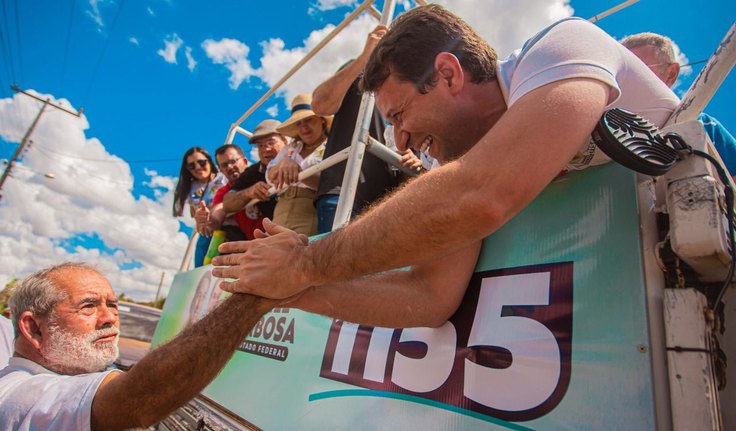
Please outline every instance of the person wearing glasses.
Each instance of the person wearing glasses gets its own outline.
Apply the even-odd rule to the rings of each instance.
[[[201,205],[210,206],[217,190],[227,182],[226,177],[218,171],[209,153],[203,147],[193,147],[185,152],[181,164],[179,178],[174,194],[173,215],[178,218],[183,215],[184,207],[188,204],[191,216],[195,216],[195,212]],[[198,240],[195,251],[195,266],[202,266],[210,241],[211,237],[202,235]]]
[[[264,217],[273,218],[276,202],[271,198],[265,175],[267,166],[278,154],[287,143],[287,139],[276,130],[281,124],[278,120],[268,119],[258,124],[249,140],[250,144],[256,145],[259,162],[247,167],[243,173],[236,179],[232,181],[232,186],[228,192],[224,194],[223,205],[224,211],[231,213],[240,211],[245,213],[246,220],[250,224],[246,227],[239,223],[247,239],[253,239],[255,229],[263,229],[262,222]],[[253,199],[260,201],[252,206],[246,206]]]
[[[674,44],[668,37],[649,32],[628,36],[620,42],[645,63],[656,76],[669,87],[672,88],[676,82],[680,71],[680,66],[676,58]],[[715,147],[729,172],[733,176],[736,172],[736,139],[718,120],[706,113],[701,113],[698,119],[703,125],[706,133]]]
[[[201,202],[195,213],[196,230],[202,235],[211,236],[217,229],[225,232],[225,241],[238,241],[248,239],[244,232],[251,228],[252,223],[246,216],[245,212],[241,210],[228,213],[223,207],[223,196],[231,189],[232,185],[246,169],[247,161],[241,147],[233,144],[225,144],[215,150],[215,159],[220,170],[229,182],[217,190],[209,207]]]

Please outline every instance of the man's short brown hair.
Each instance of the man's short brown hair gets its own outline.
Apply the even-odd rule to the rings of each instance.
[[[413,82],[420,93],[425,94],[436,82],[434,66],[435,57],[442,52],[449,52],[456,56],[464,70],[469,74],[473,83],[482,83],[496,80],[495,66],[497,59],[496,51],[485,41],[464,21],[439,5],[432,4],[418,7],[400,16],[392,25],[389,31],[380,41],[372,53],[366,66],[361,84],[361,90],[375,92],[392,73],[398,80]]]

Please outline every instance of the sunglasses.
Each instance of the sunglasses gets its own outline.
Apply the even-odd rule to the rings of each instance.
[[[242,158],[240,157],[237,158],[228,160],[223,163],[220,163],[218,164],[221,169],[225,169],[230,167],[230,166],[234,165],[239,162]]]
[[[186,164],[186,168],[190,170],[194,170],[198,164],[200,168],[204,168],[208,163],[209,162],[205,159],[200,159],[190,163]]]

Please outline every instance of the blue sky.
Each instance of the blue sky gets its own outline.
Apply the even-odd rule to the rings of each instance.
[[[174,219],[170,214],[171,190],[178,174],[180,156],[195,144],[213,150],[224,142],[229,126],[357,5],[353,0],[287,1],[275,2],[154,0],[130,2],[122,0],[2,0],[0,63],[0,159],[9,159],[38,109],[38,103],[9,89],[13,83],[76,109],[85,108],[82,120],[55,111],[44,114],[32,138],[34,142],[4,188],[0,208],[0,283],[23,276],[40,267],[64,260],[89,260],[102,268],[111,278],[115,288],[139,299],[153,298],[162,271],[167,285],[179,266],[191,221]],[[643,0],[597,24],[616,38],[647,30],[669,35],[691,63],[710,57],[736,16],[734,3],[720,0],[708,2],[708,7],[683,1]],[[503,56],[550,22],[571,14],[588,18],[620,3],[616,1],[517,0],[449,0],[441,2],[469,21]],[[283,121],[288,112],[288,102],[297,92],[309,92],[343,63],[360,52],[367,31],[377,23],[374,18],[364,14],[242,125],[250,131],[260,120],[273,116]],[[732,109],[736,78],[730,75],[707,109],[727,127],[736,131],[736,112]],[[703,65],[682,79],[675,92],[684,93]],[[240,135],[234,141],[248,148],[247,141]],[[414,3],[401,1],[399,11]]]

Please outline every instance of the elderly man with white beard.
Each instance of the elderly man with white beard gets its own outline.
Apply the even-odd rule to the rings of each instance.
[[[0,428],[4,430],[113,430],[152,425],[192,398],[214,378],[261,316],[275,305],[274,301],[263,300],[247,295],[233,295],[208,315],[168,343],[152,351],[127,373],[109,368],[118,355],[117,345],[119,328],[116,296],[108,280],[92,267],[78,263],[65,263],[34,273],[19,283],[10,302],[12,318],[16,333],[14,354],[7,367],[0,371]]]

